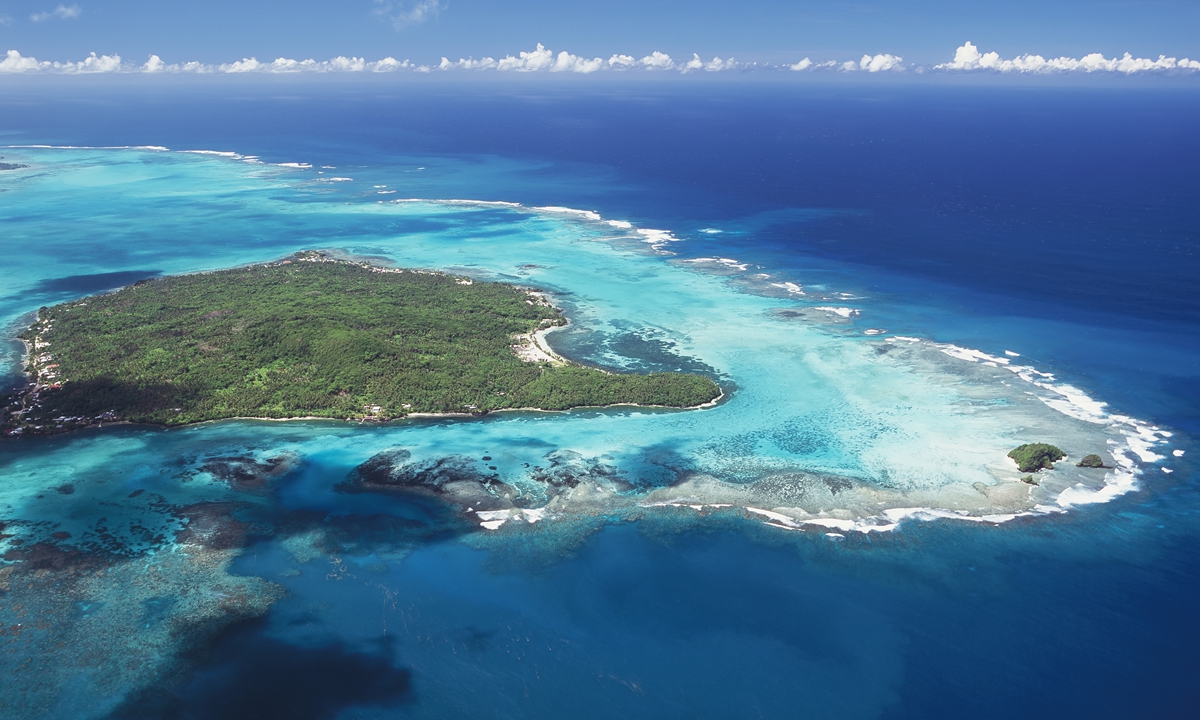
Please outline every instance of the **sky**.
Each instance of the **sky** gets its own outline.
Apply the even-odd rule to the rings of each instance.
[[[863,55],[900,59],[884,69],[910,69],[951,62],[967,40],[983,54],[993,50],[1002,61],[1028,54],[1079,59],[1092,52],[1111,58],[1200,57],[1200,0],[1009,0],[986,2],[962,0],[869,0],[855,3],[821,0],[529,0],[514,2],[487,0],[198,0],[189,3],[152,0],[0,0],[0,52],[13,51],[42,62],[77,62],[93,54],[120,57],[127,66],[157,55],[166,67],[191,61],[218,66],[251,57],[266,61],[282,58],[327,60],[339,56],[373,61],[388,57],[436,66],[441,58],[498,58],[533,51],[538,43],[586,59],[624,54],[639,59],[659,50],[682,63],[697,52],[707,63],[713,57],[785,65],[802,62],[860,62]]]

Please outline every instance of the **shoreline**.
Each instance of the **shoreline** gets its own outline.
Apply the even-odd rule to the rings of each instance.
[[[682,407],[662,405],[644,405],[636,403],[620,403],[580,406],[559,410],[532,407],[502,408],[480,412],[427,412],[411,413],[383,420],[368,417],[360,418],[335,418],[319,416],[267,417],[234,416],[210,419],[176,425],[115,419],[92,425],[59,429],[55,431],[31,433],[31,436],[54,436],[112,425],[124,425],[169,430],[184,429],[208,424],[233,421],[289,422],[312,421],[338,423],[349,423],[381,426],[413,419],[460,418],[482,419],[492,414],[520,412],[532,412],[550,414],[563,414],[576,410],[601,410],[611,408],[628,407],[675,411],[710,410],[729,395],[722,390],[721,394],[715,399],[699,405]],[[15,436],[4,436],[11,440]]]
[[[564,317],[564,322],[560,325],[554,325],[536,329],[532,332],[515,335],[513,339],[518,343],[512,346],[514,354],[523,362],[536,363],[544,362],[557,366],[568,366],[574,362],[557,353],[549,344],[545,336],[552,331],[563,329],[570,326],[570,320]],[[533,303],[550,307],[556,307],[550,299],[547,292],[528,287],[522,288]]]

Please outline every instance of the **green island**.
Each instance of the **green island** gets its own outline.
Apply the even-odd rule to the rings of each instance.
[[[430,271],[386,268],[308,251],[278,262],[219,271],[144,280],[117,291],[40,309],[33,324],[19,336],[29,348],[30,386],[5,399],[2,426],[6,435],[53,433],[118,421],[172,426],[229,418],[322,418],[381,422],[414,414],[480,414],[507,409],[563,410],[578,407],[630,404],[684,408],[700,406],[720,398],[722,389],[709,377],[675,372],[643,374],[612,373],[563,360],[541,338],[546,330],[567,324],[562,312],[533,290]]]
[[[1016,462],[1020,471],[1028,473],[1035,472],[1044,469],[1052,469],[1055,462],[1065,457],[1065,453],[1057,447],[1046,443],[1032,443],[1020,445],[1009,452],[1007,456]]]

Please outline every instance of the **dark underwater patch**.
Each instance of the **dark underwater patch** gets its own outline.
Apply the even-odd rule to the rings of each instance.
[[[211,457],[198,469],[209,474],[219,481],[227,483],[232,490],[239,493],[255,495],[268,495],[275,481],[294,469],[297,463],[296,456],[284,453],[278,456],[260,460],[255,457],[246,455]]]
[[[162,270],[147,269],[93,274],[75,275],[45,279],[36,284],[32,289],[20,294],[25,295],[89,294],[126,286],[138,281],[160,276]]]
[[[477,509],[495,509],[510,505],[520,495],[511,486],[499,480],[498,473],[481,471],[473,458],[461,455],[454,455],[422,461],[412,461],[410,452],[402,448],[394,448],[376,454],[353,470],[344,482],[334,488],[340,492],[396,492],[432,496],[451,504],[469,505]]]
[[[251,523],[240,520],[235,517],[235,512],[249,506],[245,503],[231,502],[202,502],[177,508],[173,514],[186,521],[184,528],[176,535],[175,543],[181,545],[193,544],[216,550],[236,549],[244,546],[253,528]]]
[[[385,513],[341,515],[330,516],[323,512],[308,510],[294,511],[277,521],[271,534],[261,538],[307,535],[316,529],[320,537],[312,542],[324,554],[341,556],[348,555],[364,556],[374,554],[379,555],[403,551],[434,540],[476,530],[477,526],[449,513],[438,514],[436,509],[430,509],[430,521],[415,520]]]
[[[653,487],[664,487],[674,485],[682,481],[694,473],[699,472],[699,468],[693,458],[681,454],[676,446],[668,443],[647,447],[641,454],[640,460],[642,464],[637,473],[636,484],[643,490]]]
[[[411,699],[411,671],[392,666],[387,644],[365,651],[356,651],[339,642],[313,647],[297,646],[265,636],[263,621],[250,621],[223,634],[206,652],[199,666],[172,688],[148,691],[126,701],[108,716],[109,720],[331,720],[350,707],[386,706]]]
[[[587,458],[577,452],[569,450],[556,450],[546,455],[547,467],[534,466],[529,469],[531,479],[555,488],[574,488],[584,479],[600,484],[606,481],[615,485],[622,490],[630,490],[632,486],[624,477],[627,473],[613,465],[601,461],[607,457],[595,458]]]
[[[572,328],[565,331],[552,333],[547,339],[554,349],[570,357],[584,360],[589,363],[615,370],[647,373],[652,372],[674,372],[693,373],[716,378],[720,375],[715,368],[697,359],[678,352],[677,344],[673,341],[656,336],[655,331],[645,328],[629,328],[615,333],[577,328]],[[612,360],[613,356],[625,359],[617,365]]]

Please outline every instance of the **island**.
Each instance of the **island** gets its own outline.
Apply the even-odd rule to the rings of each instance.
[[[1016,462],[1020,471],[1028,473],[1034,472],[1044,469],[1053,469],[1053,464],[1065,457],[1065,453],[1056,446],[1044,443],[1031,443],[1018,446],[1008,453],[1008,457]]]
[[[307,250],[280,261],[225,270],[143,280],[120,290],[39,309],[34,321],[19,337],[28,347],[30,385],[6,399],[2,429],[7,436],[52,433],[119,421],[173,426],[230,418],[290,419],[301,418],[384,421],[420,414],[482,414],[507,409],[560,410],[581,407],[623,405],[692,408],[716,401],[723,392],[713,378],[680,372],[614,373],[562,359],[544,342],[544,332],[567,324],[563,313],[535,290],[437,272],[392,268]]]

